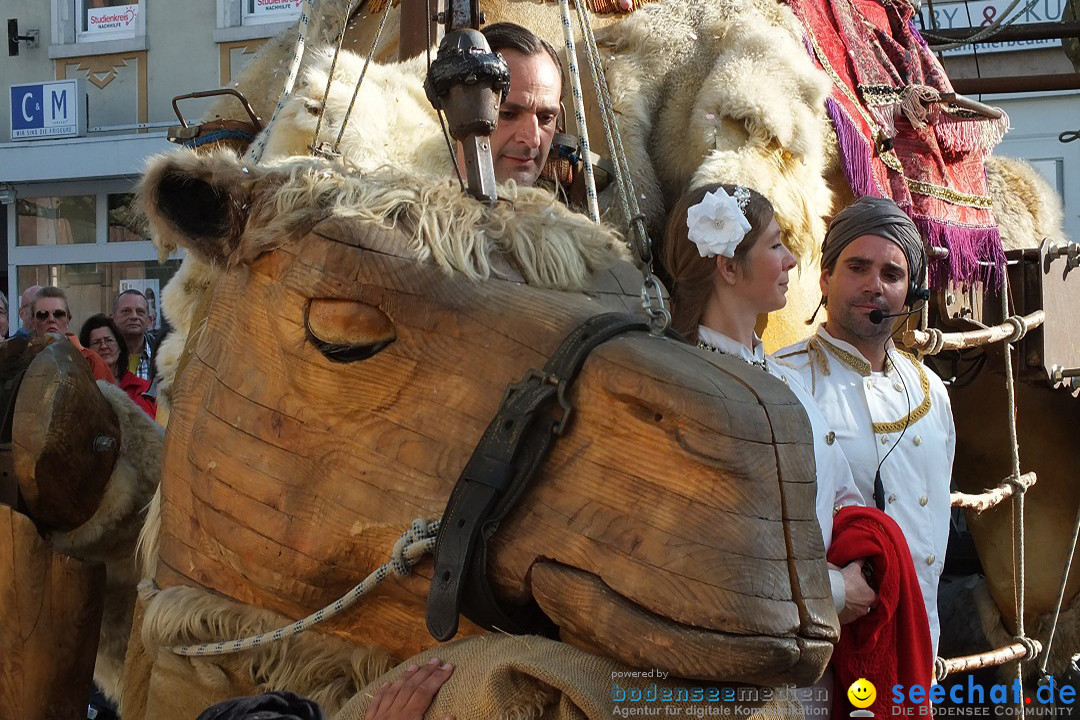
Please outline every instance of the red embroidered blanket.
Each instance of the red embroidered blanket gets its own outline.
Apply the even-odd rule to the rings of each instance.
[[[929,263],[931,286],[988,282],[996,288],[1001,282],[1004,259],[999,232],[991,209],[983,161],[1008,128],[1007,117],[993,121],[968,110],[929,101],[953,90],[950,82],[912,22],[913,10],[905,0],[787,0],[805,29],[808,51],[833,80],[834,90],[826,105],[837,135],[845,173],[854,194],[891,198],[911,216],[930,246],[948,248],[948,260]]]

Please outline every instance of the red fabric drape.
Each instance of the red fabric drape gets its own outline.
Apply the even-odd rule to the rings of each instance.
[[[844,507],[835,517],[832,543],[828,552],[828,561],[842,567],[857,559],[866,559],[873,569],[873,585],[878,594],[878,604],[868,615],[844,625],[833,655],[835,686],[833,709],[834,717],[847,717],[852,709],[847,697],[848,687],[859,678],[865,678],[876,686],[877,698],[870,708],[879,719],[892,716],[892,686],[902,683],[906,688],[918,684],[928,691],[932,682],[933,656],[928,620],[922,595],[908,546],[901,530],[894,520],[874,507]],[[905,706],[914,708],[917,704],[905,702]]]

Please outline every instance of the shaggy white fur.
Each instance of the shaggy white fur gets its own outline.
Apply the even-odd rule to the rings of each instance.
[[[167,408],[171,406],[173,382],[180,365],[181,358],[193,325],[196,320],[201,302],[207,298],[219,272],[213,267],[193,254],[186,256],[178,272],[168,283],[162,293],[162,311],[173,329],[159,347],[155,358],[159,380],[158,387],[158,404]]]
[[[825,182],[825,144],[830,134],[823,104],[831,88],[827,77],[813,66],[803,46],[801,30],[789,9],[770,0],[705,2],[653,3],[600,34],[599,39],[610,53],[606,63],[631,165],[638,169],[635,179],[644,187],[662,186],[669,207],[686,189],[709,182],[734,182],[755,188],[772,201],[789,244],[798,255],[809,257],[824,235],[824,217],[831,211],[831,194]],[[650,158],[658,181],[648,180]]]
[[[406,174],[430,175],[444,178],[453,176],[454,167],[440,129],[438,119],[423,90],[423,80],[426,69],[423,56],[403,63],[391,64],[371,63],[347,124],[339,150],[349,169],[364,174],[390,166]],[[316,127],[318,109],[322,106],[333,55],[332,49],[326,48],[315,54],[303,77],[269,132],[263,162],[272,166],[283,159],[310,155]],[[363,57],[343,51],[338,57],[320,131],[319,143],[334,143],[343,124],[354,89],[364,65]]]
[[[360,648],[322,633],[308,632],[243,653],[213,657],[187,658],[175,655],[166,648],[171,646],[215,641],[263,633],[293,622],[278,614],[233,602],[196,588],[175,587],[157,591],[145,582],[140,587],[141,598],[146,604],[141,633],[142,644],[155,664],[164,663],[170,667],[174,676],[193,678],[215,678],[218,684],[230,684],[228,697],[278,690],[289,690],[308,697],[318,703],[328,715],[332,714],[369,682],[389,670],[397,661],[383,650]],[[191,682],[172,689],[182,693],[197,683]]]
[[[122,435],[119,455],[97,510],[85,523],[68,532],[52,534],[46,538],[56,550],[79,559],[105,563],[106,581],[103,617],[94,679],[110,699],[118,699],[122,682],[124,658],[130,632],[138,574],[135,563],[135,546],[146,508],[159,483],[162,462],[163,432],[120,388],[99,380],[98,387],[117,415]]]
[[[330,215],[402,229],[410,242],[400,253],[480,281],[499,273],[503,256],[529,284],[555,289],[583,289],[594,271],[605,268],[627,257],[625,246],[617,232],[566,209],[546,190],[506,185],[502,201],[493,208],[464,196],[451,180],[404,175],[387,170],[361,177],[341,174],[337,166],[311,158],[280,162],[271,169],[247,166],[229,152],[207,156],[182,151],[154,160],[140,183],[139,199],[161,248],[182,244],[210,263],[233,269],[274,248],[282,246]],[[192,185],[203,181],[229,197],[220,235],[198,237],[182,226],[187,217],[174,217],[163,205],[160,191],[164,179],[178,177]]]
[[[1041,174],[1027,162],[1019,159],[993,156],[985,162],[990,195],[993,199],[993,210],[998,222],[1005,250],[1037,247],[1041,239],[1048,238],[1053,242],[1064,243],[1067,239],[1063,230],[1063,212],[1061,199]]]

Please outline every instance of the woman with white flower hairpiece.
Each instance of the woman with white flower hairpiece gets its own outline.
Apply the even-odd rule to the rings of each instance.
[[[787,383],[806,411],[812,426],[818,483],[816,508],[826,550],[830,545],[834,512],[844,505],[865,505],[840,446],[830,441],[829,429],[810,392],[803,387],[797,374],[771,361],[755,331],[759,316],[785,307],[789,272],[797,263],[784,243],[770,202],[754,190],[740,186],[709,185],[686,193],[671,214],[664,245],[665,265],[670,277],[673,327],[700,348],[740,358]],[[863,616],[878,599],[863,577],[861,560],[842,568],[829,567],[834,604],[842,624]]]

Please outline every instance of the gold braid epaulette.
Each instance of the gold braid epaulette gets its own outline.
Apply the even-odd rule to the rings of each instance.
[[[900,432],[914,424],[927,415],[932,406],[929,378],[922,364],[911,354],[894,348],[894,352],[910,359],[919,374],[921,389],[924,397],[921,403],[905,417],[892,422],[875,422],[872,426],[874,434],[887,434]],[[863,377],[869,377],[872,372],[872,367],[869,362],[829,343],[816,334],[807,343],[808,352],[813,347],[816,353],[809,353],[813,362],[815,354],[825,356],[823,360],[824,366],[823,374],[828,376],[827,353],[832,355]],[[886,355],[886,373],[896,368],[891,359]]]

